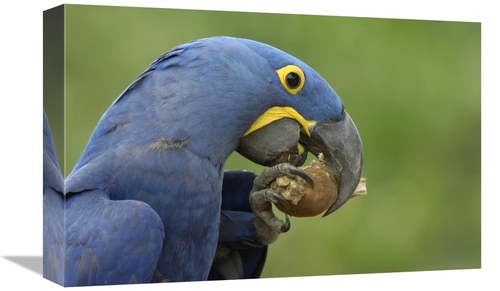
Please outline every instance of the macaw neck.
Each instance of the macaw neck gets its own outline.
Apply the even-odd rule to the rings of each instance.
[[[199,157],[207,159],[218,165],[222,165],[238,145],[239,140],[262,113],[273,104],[267,104],[274,101],[270,98],[258,98],[262,93],[274,90],[270,81],[266,78],[262,78],[256,72],[265,65],[265,61],[260,59],[251,63],[253,67],[249,68],[247,63],[241,65],[241,57],[234,56],[215,61],[204,58],[204,54],[186,53],[174,51],[154,63],[131,84],[110,107],[99,122],[82,157],[87,160],[105,150],[110,153],[119,148],[153,148],[157,150],[169,150],[169,148],[183,146]],[[244,82],[237,76],[245,76]]]
[[[112,105],[102,117],[91,136],[85,149],[67,180],[66,192],[76,192],[89,188],[107,188],[110,173],[117,173],[124,167],[129,167],[131,160],[144,164],[145,171],[150,167],[156,166],[155,171],[165,171],[165,176],[172,168],[172,163],[182,162],[186,155],[185,151],[180,160],[176,159],[182,149],[189,151],[191,156],[199,161],[184,170],[197,171],[197,166],[202,160],[204,164],[212,164],[217,171],[222,171],[225,162],[229,156],[237,148],[240,137],[244,135],[251,123],[251,117],[241,114],[235,119],[230,118],[223,106],[214,108],[195,106],[191,106],[190,110],[178,109],[173,108],[163,115],[154,104],[148,110],[140,103],[135,104],[131,103],[126,104],[118,102]],[[94,172],[94,185],[90,185],[84,174],[89,169]],[[158,155],[161,159],[152,158]],[[139,110],[131,110],[130,106]]]
[[[153,104],[147,105],[145,99],[131,103],[132,99],[128,99],[123,102],[117,102],[111,106],[101,119],[92,135],[86,150],[90,150],[90,147],[112,150],[123,147],[132,148],[146,147],[157,150],[169,150],[169,148],[184,147],[199,157],[209,159],[215,164],[222,165],[238,145],[239,140],[245,133],[260,113],[246,110],[243,104],[238,104],[242,107],[229,106],[223,102],[212,105],[202,100],[187,100],[181,104],[157,99]]]

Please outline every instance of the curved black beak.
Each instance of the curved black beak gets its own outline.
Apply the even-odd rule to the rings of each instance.
[[[311,136],[301,135],[301,142],[307,145],[307,149],[316,156],[323,154],[326,165],[334,174],[336,179],[339,191],[337,200],[333,203],[325,213],[323,217],[330,214],[342,206],[353,194],[360,180],[363,166],[363,149],[360,137],[356,127],[349,115],[345,112],[344,118],[340,121],[334,122],[328,122],[311,127]]]

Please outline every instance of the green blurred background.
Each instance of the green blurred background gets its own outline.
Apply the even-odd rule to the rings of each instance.
[[[481,25],[476,23],[276,14],[70,5],[66,5],[65,46],[66,68],[65,150],[57,148],[65,176],[69,173],[83,150],[98,120],[116,97],[158,56],[176,46],[194,39],[220,35],[227,35],[252,39],[273,45],[303,60],[323,76],[338,93],[358,128],[364,144],[365,164],[363,176],[367,178],[368,195],[350,201],[338,211],[325,218],[291,218],[292,229],[271,245],[263,277],[279,277],[474,268],[481,268],[481,147],[481,93],[480,89]],[[247,169],[259,173],[263,168],[235,154],[227,162],[226,169]],[[45,104],[49,117],[62,113]]]

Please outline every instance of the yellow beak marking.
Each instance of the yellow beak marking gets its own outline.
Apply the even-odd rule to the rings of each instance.
[[[272,107],[262,114],[250,127],[244,135],[245,136],[273,122],[282,118],[289,118],[297,121],[301,126],[300,130],[304,133],[310,136],[310,132],[309,127],[315,125],[317,122],[307,120],[294,109],[291,107],[280,107],[276,106]]]

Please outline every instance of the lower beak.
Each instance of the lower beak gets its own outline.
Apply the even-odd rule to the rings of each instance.
[[[300,126],[295,120],[287,118],[282,118],[267,125],[258,130],[251,133],[241,138],[236,151],[250,160],[258,164],[269,167],[281,163],[289,163],[295,166],[300,166],[306,161],[307,155],[307,149],[299,145],[300,133]]]

